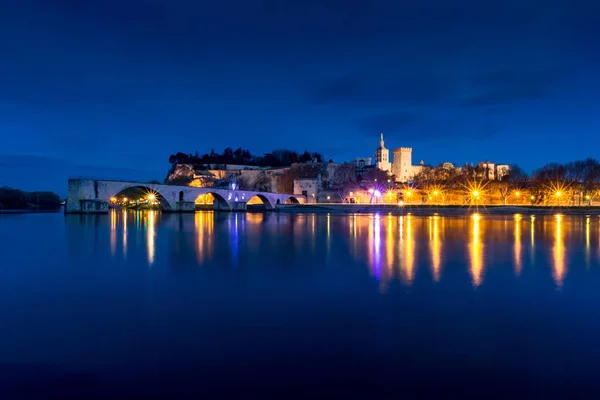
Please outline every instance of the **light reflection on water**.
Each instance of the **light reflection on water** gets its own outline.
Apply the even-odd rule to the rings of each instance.
[[[507,254],[512,254],[512,259],[503,259],[504,265],[511,264],[515,276],[521,276],[525,267],[535,264],[535,248],[541,243],[551,260],[551,275],[558,289],[563,287],[568,271],[568,243],[577,245],[577,237],[581,238],[584,262],[588,268],[592,262],[592,242],[598,246],[600,238],[594,241],[591,236],[598,235],[598,220],[585,217],[578,224],[576,217],[566,217],[561,215],[524,218],[518,214],[508,217],[493,217],[475,213],[469,217],[447,217],[436,215],[427,217],[380,215],[276,215],[257,213],[215,214],[211,212],[198,212],[193,215],[162,215],[156,211],[139,212],[125,211],[110,211],[109,249],[111,257],[118,257],[117,249],[121,245],[123,258],[127,257],[130,245],[139,246],[138,233],[145,232],[145,241],[140,245],[145,248],[147,264],[151,266],[161,254],[157,254],[157,241],[161,240],[161,224],[165,228],[177,226],[185,237],[194,238],[192,248],[176,244],[176,257],[193,250],[197,264],[202,265],[224,257],[222,250],[226,247],[229,254],[227,258],[232,265],[240,265],[240,256],[246,252],[259,253],[265,250],[265,243],[277,244],[293,243],[293,253],[298,257],[314,258],[316,254],[325,254],[326,263],[335,262],[338,251],[349,254],[354,261],[364,264],[373,278],[379,281],[381,290],[385,291],[391,281],[397,280],[407,287],[412,286],[417,276],[428,271],[431,281],[439,282],[447,265],[447,257],[461,259],[471,277],[471,283],[475,289],[484,283],[488,266],[489,250],[493,252],[496,262]],[[529,229],[530,243],[522,241],[523,230]],[[466,252],[460,254],[460,243],[466,246]],[[164,232],[164,239],[168,238],[172,233]],[[598,257],[600,249],[593,252]],[[505,247],[507,252],[497,251]],[[189,221],[193,221],[193,227],[189,226]]]
[[[29,215],[0,217],[0,236],[4,245],[0,271],[0,297],[5,328],[0,346],[0,362],[29,363],[76,366],[106,383],[115,374],[116,385],[136,381],[153,396],[154,384],[170,389],[184,384],[186,373],[191,386],[211,386],[219,392],[244,379],[262,384],[295,377],[292,388],[323,376],[332,381],[346,376],[344,385],[364,379],[379,385],[394,381],[403,390],[415,380],[423,382],[423,371],[432,371],[452,387],[458,381],[467,386],[484,386],[481,380],[489,376],[502,387],[534,387],[569,381],[578,392],[583,382],[597,386],[597,373],[600,297],[600,217],[568,216],[493,216],[482,212],[477,216],[366,215],[198,212],[192,216],[115,210],[109,215]],[[207,394],[194,398],[215,398]]]

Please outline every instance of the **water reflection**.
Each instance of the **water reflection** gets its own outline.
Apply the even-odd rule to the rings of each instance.
[[[128,245],[127,240],[127,224],[128,226],[127,219],[128,212],[127,210],[123,210],[122,212],[123,222],[122,246],[123,250],[123,257],[126,258],[127,256],[127,249]]]
[[[433,278],[436,282],[440,280],[441,260],[441,244],[439,234],[439,225],[440,217],[436,215],[429,218],[429,227],[430,237],[429,246],[431,259],[432,273]]]
[[[372,266],[373,274],[378,280],[381,275],[381,221],[380,216],[381,215],[377,214],[371,217],[371,223],[369,224],[368,237],[369,257]]]
[[[515,273],[518,277],[521,273],[522,267],[522,261],[521,257],[522,252],[521,235],[521,228],[522,216],[519,214],[515,214],[514,219],[514,265]]]
[[[117,240],[117,214],[115,210],[111,210],[110,215],[110,238],[111,256],[115,256],[116,252]]]
[[[406,217],[400,217],[405,219],[403,231],[403,235],[400,237],[402,253],[401,272],[401,276],[405,284],[409,286],[412,285],[415,272],[415,267],[414,263],[415,259],[415,250],[413,238],[413,219],[411,215],[407,215]]]
[[[147,254],[149,266],[153,264],[155,259],[155,249],[156,233],[155,228],[158,211],[154,210],[147,211],[147,225],[146,229],[147,233]]]
[[[196,239],[196,257],[199,264],[203,264],[207,260],[212,259],[213,255],[214,217],[214,213],[210,212],[198,212],[194,215]],[[256,221],[255,217],[250,217],[250,221]]]
[[[482,278],[484,265],[483,260],[483,245],[481,239],[481,233],[480,224],[481,216],[478,214],[473,214],[471,218],[472,221],[471,226],[471,231],[469,236],[470,240],[469,244],[470,270],[473,286],[478,287],[482,282]]]
[[[591,256],[590,247],[590,217],[588,216],[586,217],[585,226],[585,259],[586,267],[589,268],[590,266],[590,254]]]
[[[191,266],[225,265],[242,268],[252,264],[262,265],[273,257],[282,268],[335,266],[339,274],[356,266],[364,268],[377,280],[381,291],[387,291],[394,280],[405,286],[415,286],[419,280],[444,281],[442,275],[456,275],[460,270],[453,267],[446,272],[446,262],[465,267],[474,289],[486,283],[486,272],[493,268],[499,271],[508,270],[517,277],[522,276],[529,266],[535,265],[534,254],[538,254],[538,267],[552,277],[556,287],[563,287],[572,262],[568,256],[576,257],[579,263],[590,268],[600,261],[600,243],[595,236],[600,228],[600,222],[597,218],[554,216],[525,217],[518,214],[506,217],[476,214],[469,217],[394,215],[303,215],[199,212],[194,215],[164,215],[156,211],[111,211],[108,216],[68,216],[70,227],[91,225],[93,229],[71,229],[69,245],[74,256],[92,252],[101,257],[103,249],[107,258],[141,259],[154,268],[161,264],[160,258],[170,260],[172,267],[194,264]],[[418,268],[424,268],[431,273],[418,275]],[[161,257],[161,249],[168,249],[167,257]],[[531,241],[524,240],[528,228]]]
[[[563,241],[563,229],[562,225],[563,223],[562,219],[563,219],[562,215],[555,215],[555,230],[553,252],[553,277],[555,281],[558,288],[562,288],[564,279],[566,273],[565,258],[565,251]]]

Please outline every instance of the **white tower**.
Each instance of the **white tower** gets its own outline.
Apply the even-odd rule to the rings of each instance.
[[[393,150],[393,173],[397,182],[407,182],[413,178],[412,155],[412,148],[402,147]]]
[[[381,170],[390,173],[391,171],[391,165],[389,159],[389,151],[384,145],[383,132],[380,135],[380,145],[375,151],[375,155],[376,167]]]

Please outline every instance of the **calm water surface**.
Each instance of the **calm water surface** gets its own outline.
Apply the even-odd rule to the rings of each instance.
[[[0,398],[106,398],[110,396],[179,398],[189,393],[206,398],[233,398],[260,394],[277,398],[393,394],[413,396],[456,393],[489,395],[570,393],[573,397],[597,397],[600,393],[600,222],[598,217],[537,216],[423,217],[376,215],[316,215],[205,213],[190,215],[163,215],[153,212],[115,212],[104,216],[65,216],[61,214],[0,215]]]

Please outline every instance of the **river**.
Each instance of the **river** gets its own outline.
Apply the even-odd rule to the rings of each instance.
[[[189,215],[161,214],[157,212],[114,211],[102,216],[50,214],[0,215],[0,319],[3,326],[0,344],[0,398],[95,398],[126,397],[181,398],[191,394],[205,398],[234,398],[259,394],[264,398],[305,398],[394,395],[403,396],[462,395],[551,396],[563,393],[600,394],[597,374],[600,351],[600,218],[593,216],[494,216],[483,214],[467,216],[417,216],[199,212]]]

